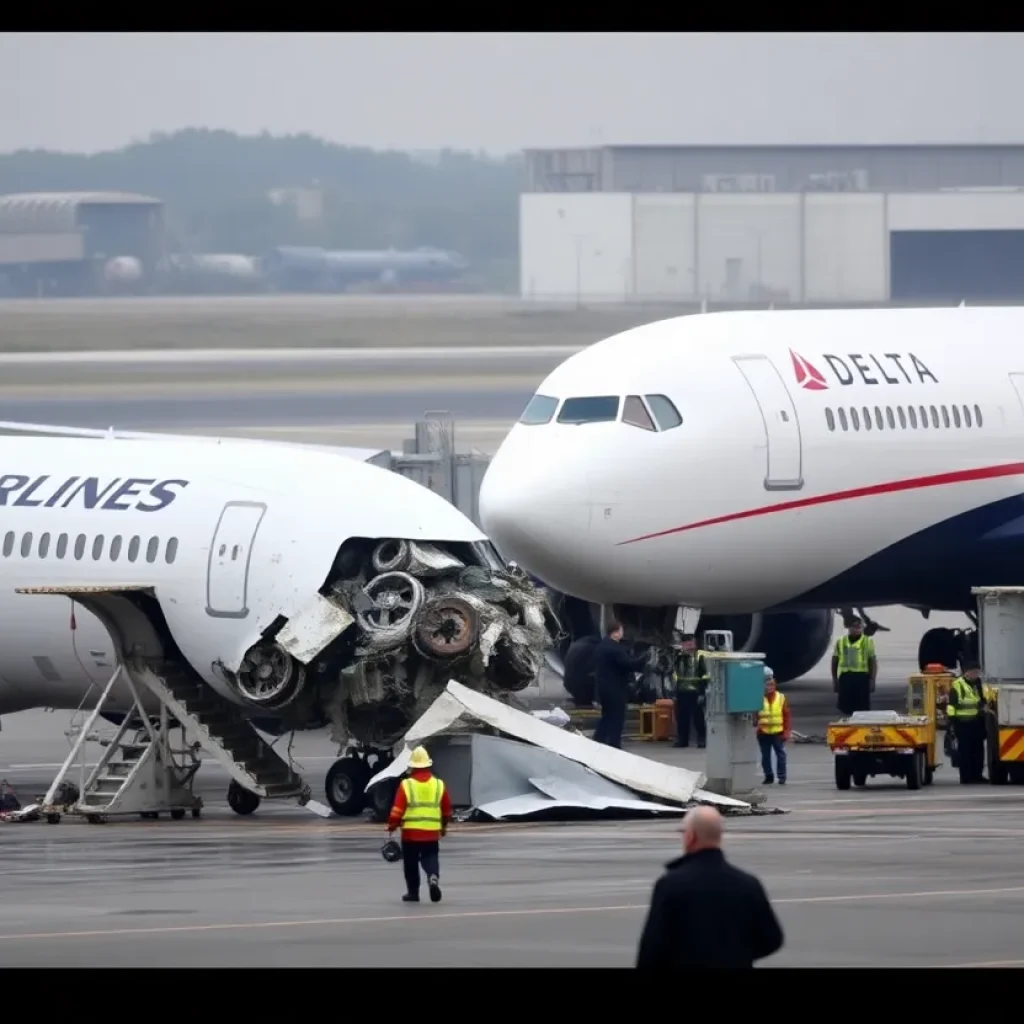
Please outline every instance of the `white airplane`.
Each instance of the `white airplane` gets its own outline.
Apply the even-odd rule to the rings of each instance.
[[[577,638],[596,629],[599,606],[609,607],[639,639],[664,645],[685,608],[700,609],[699,629],[732,629],[737,648],[764,651],[781,682],[807,673],[828,651],[835,611],[894,605],[973,614],[972,585],[1020,585],[1024,551],[1024,308],[963,308],[729,312],[687,316],[645,325],[605,339],[568,358],[545,379],[490,463],[478,500],[482,525],[501,552],[565,597],[563,617]],[[919,661],[955,665],[957,656],[977,650],[975,630],[929,629],[920,640]]]
[[[485,691],[516,691],[534,680],[547,631],[543,599],[520,574],[508,571],[482,532],[449,502],[411,480],[364,461],[369,452],[287,444],[0,424],[0,449],[0,715],[36,707],[91,708],[119,667],[101,712],[117,724],[134,710],[138,722],[167,708],[174,722],[189,726],[234,778],[228,800],[239,814],[254,811],[261,796],[297,796],[308,801],[309,787],[253,731],[249,718],[270,733],[329,726],[347,752],[328,771],[327,796],[337,814],[361,811],[370,770],[453,677]]]

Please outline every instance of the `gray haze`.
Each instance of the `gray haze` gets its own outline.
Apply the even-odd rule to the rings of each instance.
[[[526,147],[627,143],[1024,142],[1024,35],[1018,34],[342,34],[53,34],[0,35],[0,151],[36,147],[89,152],[116,147],[159,131],[201,126],[253,133],[309,132],[329,140],[378,148],[429,149],[445,146],[507,152]]]

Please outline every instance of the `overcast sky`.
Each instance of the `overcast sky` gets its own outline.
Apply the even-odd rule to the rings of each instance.
[[[525,148],[618,143],[1024,142],[1024,34],[846,35],[674,34],[67,34],[0,34],[0,152],[33,146],[90,153],[192,125],[246,132],[308,132],[340,143],[427,150],[443,146],[507,152]]]

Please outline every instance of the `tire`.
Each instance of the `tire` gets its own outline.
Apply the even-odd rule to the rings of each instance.
[[[365,789],[370,777],[369,769],[363,760],[355,757],[345,757],[334,762],[325,777],[325,791],[328,802],[335,814],[342,816],[356,816],[365,808],[367,801]]]
[[[184,819],[186,812],[184,808],[175,808],[170,811],[170,816],[172,820],[179,821]]]
[[[911,757],[907,759],[906,784],[908,790],[920,790],[925,768],[925,763],[926,759],[924,751],[917,750]]]
[[[851,769],[849,764],[848,757],[835,757],[835,781],[837,789],[843,791],[849,790],[851,785]]]
[[[243,787],[236,781],[232,781],[229,786],[227,794],[227,801],[231,809],[237,814],[244,816],[250,815],[257,810],[261,802],[260,796]]]
[[[368,795],[368,800],[372,814],[372,820],[377,823],[382,823],[386,822],[397,791],[399,779],[387,779],[374,786]]]
[[[863,788],[866,784],[867,780],[867,772],[862,770],[856,770],[852,772],[852,780],[854,785],[859,788]]]

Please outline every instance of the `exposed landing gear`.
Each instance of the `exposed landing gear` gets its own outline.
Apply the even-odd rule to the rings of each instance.
[[[231,809],[239,815],[246,816],[255,812],[261,804],[261,797],[240,785],[237,781],[232,781],[229,786],[227,796],[227,801]]]
[[[878,632],[891,632],[890,628],[883,625],[870,617],[863,608],[854,609],[850,608],[843,608],[839,610],[844,624],[844,628],[849,628],[850,622],[854,615],[860,618],[864,625],[864,634],[869,637],[873,636]]]
[[[948,669],[956,671],[964,661],[977,658],[978,637],[975,629],[956,629],[939,627],[928,630],[920,641],[918,654],[919,670],[923,671],[928,664],[940,664]]]
[[[369,803],[376,818],[380,813],[380,804],[386,800],[388,806],[382,810],[385,818],[390,808],[395,788],[384,784],[376,786],[371,794],[365,793],[365,788],[371,777],[386,767],[392,760],[391,752],[375,750],[350,750],[345,756],[334,762],[326,774],[325,789],[327,800],[334,813],[340,816],[354,816],[360,814]]]

